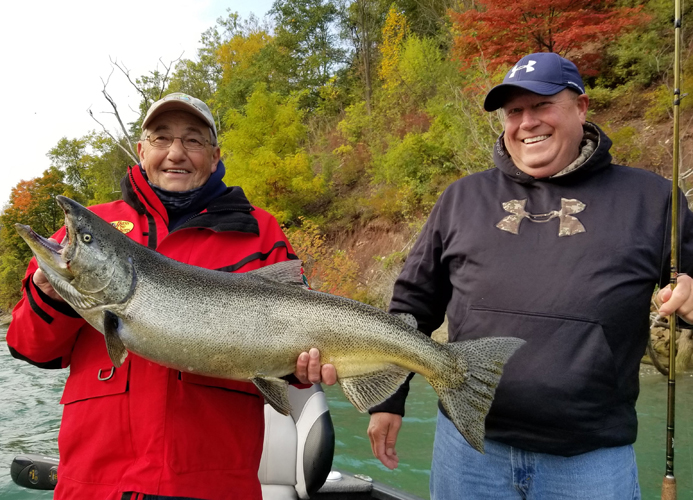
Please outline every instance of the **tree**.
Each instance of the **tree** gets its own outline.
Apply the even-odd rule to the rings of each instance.
[[[104,132],[100,133],[92,132],[78,139],[70,139],[63,137],[47,154],[51,161],[53,166],[65,173],[65,182],[73,187],[76,200],[87,205],[112,201],[120,197],[120,181],[125,174],[128,166],[133,163],[120,145]]]
[[[327,82],[338,66],[344,62],[345,52],[338,44],[336,25],[338,21],[338,10],[333,0],[276,0],[270,12],[276,24],[274,44],[280,49],[285,73],[295,90],[309,89],[317,99],[317,90]]]
[[[87,199],[91,198],[92,193],[89,184],[89,179],[85,172],[87,171],[86,164],[88,160],[86,157],[86,141],[84,138],[80,139],[70,139],[63,137],[59,141],[47,154],[53,166],[58,168],[66,173],[66,180],[70,184]]]
[[[225,116],[229,109],[239,110],[244,107],[255,86],[259,83],[263,83],[273,91],[284,90],[283,78],[274,78],[277,70],[271,62],[274,58],[272,53],[273,49],[270,45],[273,39],[263,28],[246,24],[245,28],[220,45],[216,53],[222,72],[221,82],[215,100],[217,109]]]
[[[476,7],[459,14],[451,14],[457,33],[454,42],[454,54],[467,67],[478,61],[483,61],[490,71],[503,64],[512,64],[521,56],[529,53],[546,51],[572,57],[584,75],[591,76],[598,74],[596,65],[601,56],[601,50],[604,45],[613,40],[621,33],[646,19],[641,13],[642,5],[632,8],[619,6],[618,0],[546,0],[542,2],[531,0],[519,0],[512,2],[501,0],[477,0]]]
[[[405,38],[408,33],[409,27],[405,16],[393,5],[390,9],[383,30],[383,40],[380,49],[382,55],[380,67],[379,71],[379,75],[383,81],[383,85],[385,89],[391,89],[395,87],[401,82],[397,72],[403,45]]]
[[[378,50],[377,45],[380,39],[381,30],[387,14],[389,5],[388,0],[341,0],[340,9],[342,13],[341,22],[341,37],[350,41],[353,48],[353,55],[352,59],[359,77],[363,85],[364,97],[367,113],[371,113],[374,71],[376,64]]]
[[[177,63],[175,71],[166,89],[166,93],[180,92],[197,97],[205,102],[210,102],[218,85],[219,77],[216,73],[216,66],[209,66],[205,60],[195,61],[188,59],[183,59]]]
[[[222,67],[218,58],[218,51],[222,44],[224,35],[229,36],[235,32],[239,14],[233,13],[227,8],[229,15],[225,18],[218,18],[217,25],[205,31],[201,36],[200,42],[202,46],[198,49],[197,60],[183,59],[177,63],[174,73],[171,78],[167,88],[167,93],[176,92],[182,92],[196,97],[210,104],[211,109],[214,97],[222,78]]]
[[[465,10],[470,7],[464,4],[473,4],[475,0],[468,0],[464,1],[456,0],[396,0],[395,5],[405,14],[413,34],[424,37],[432,37],[438,39],[449,36],[448,23],[448,10],[456,11]]]
[[[0,311],[8,311],[16,304],[21,297],[22,293],[21,288],[21,283],[25,273],[27,262],[21,261],[14,255],[8,251],[9,249],[4,243],[0,242],[0,249],[2,252],[0,255]]]
[[[32,254],[29,248],[15,230],[15,223],[27,224],[35,231],[45,237],[51,236],[64,224],[64,214],[54,199],[58,195],[75,196],[74,188],[64,182],[65,173],[55,167],[50,167],[41,177],[26,181],[21,181],[12,189],[9,202],[0,217],[0,309],[7,310],[21,298],[21,280]]]
[[[86,203],[90,205],[114,201],[121,198],[120,182],[127,172],[127,167],[132,164],[129,157],[124,152],[122,148],[111,139],[107,134],[93,132],[84,137],[87,142],[90,152],[87,170],[92,196]]]
[[[19,259],[26,265],[31,255],[29,248],[14,229],[14,224],[19,223],[31,226],[34,231],[46,237],[56,232],[64,224],[64,216],[62,211],[55,201],[56,196],[63,195],[74,198],[76,193],[73,188],[64,182],[65,174],[57,168],[52,167],[44,172],[42,176],[28,181],[20,181],[11,191],[9,204],[0,216],[1,232],[2,239]]]
[[[227,167],[226,183],[239,185],[246,191],[252,203],[268,209],[281,222],[288,222],[301,215],[305,207],[316,200],[324,191],[324,181],[313,173],[309,157],[301,147],[301,142],[306,138],[306,129],[302,122],[304,112],[299,109],[299,96],[284,98],[276,93],[270,93],[263,84],[259,84],[249,99],[244,113],[231,109],[226,118],[229,128],[221,137],[221,145]]]

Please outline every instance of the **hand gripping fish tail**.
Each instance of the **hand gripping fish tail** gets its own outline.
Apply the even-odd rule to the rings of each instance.
[[[56,199],[65,213],[66,239],[61,245],[45,239],[26,226],[16,225],[17,231],[25,239],[54,290],[95,329],[105,335],[105,346],[116,370],[130,353],[175,370],[211,377],[252,382],[270,405],[283,414],[289,414],[288,384],[282,377],[293,373],[300,354],[314,347],[320,350],[321,362],[335,365],[339,383],[350,402],[362,412],[386,400],[413,371],[422,375],[435,388],[447,413],[463,436],[479,451],[483,450],[484,422],[506,361],[524,341],[518,339],[497,337],[443,345],[418,331],[413,317],[399,317],[357,301],[308,289],[301,278],[301,260],[289,260],[242,273],[214,271],[178,262],[137,243],[91,211],[64,196]]]

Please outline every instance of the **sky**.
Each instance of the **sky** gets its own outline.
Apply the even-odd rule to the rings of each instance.
[[[239,13],[244,20],[252,13],[262,18],[271,7],[273,0],[168,0],[164,2],[149,0],[120,0],[112,2],[93,0],[21,0],[4,4],[0,21],[0,88],[1,104],[0,133],[3,163],[0,167],[0,209],[9,201],[10,191],[18,182],[40,176],[51,164],[46,155],[63,136],[69,139],[79,138],[100,127],[87,113],[90,108],[98,119],[113,131],[117,125],[101,92],[112,69],[110,59],[116,60],[130,69],[132,77],[138,77],[156,68],[159,58],[168,63],[183,54],[183,58],[196,59],[201,34],[216,23],[216,19],[227,16],[227,9]],[[125,121],[134,121],[139,100],[135,90],[117,69],[110,77],[107,89],[115,100]]]

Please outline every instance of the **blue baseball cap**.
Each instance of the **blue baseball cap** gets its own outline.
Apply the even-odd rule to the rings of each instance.
[[[509,90],[513,88],[521,88],[540,95],[554,95],[568,88],[581,94],[585,93],[583,81],[575,64],[555,53],[549,52],[542,52],[523,56],[506,75],[502,84],[495,86],[487,95],[484,102],[484,110],[493,111],[503,106]]]

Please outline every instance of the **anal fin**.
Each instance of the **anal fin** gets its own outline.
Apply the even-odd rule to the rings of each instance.
[[[122,322],[118,316],[110,311],[106,310],[104,314],[103,322],[104,326],[104,334],[108,353],[114,367],[119,368],[126,358],[128,353],[118,334],[122,326]]]
[[[390,365],[385,369],[361,375],[344,378],[339,378],[340,385],[348,400],[361,412],[366,412],[368,409],[381,403],[393,394],[406,379],[410,372],[396,365]]]
[[[265,378],[256,377],[251,379],[251,380],[263,395],[268,404],[278,412],[283,415],[290,415],[291,407],[288,396],[288,382],[278,378],[269,377]]]

